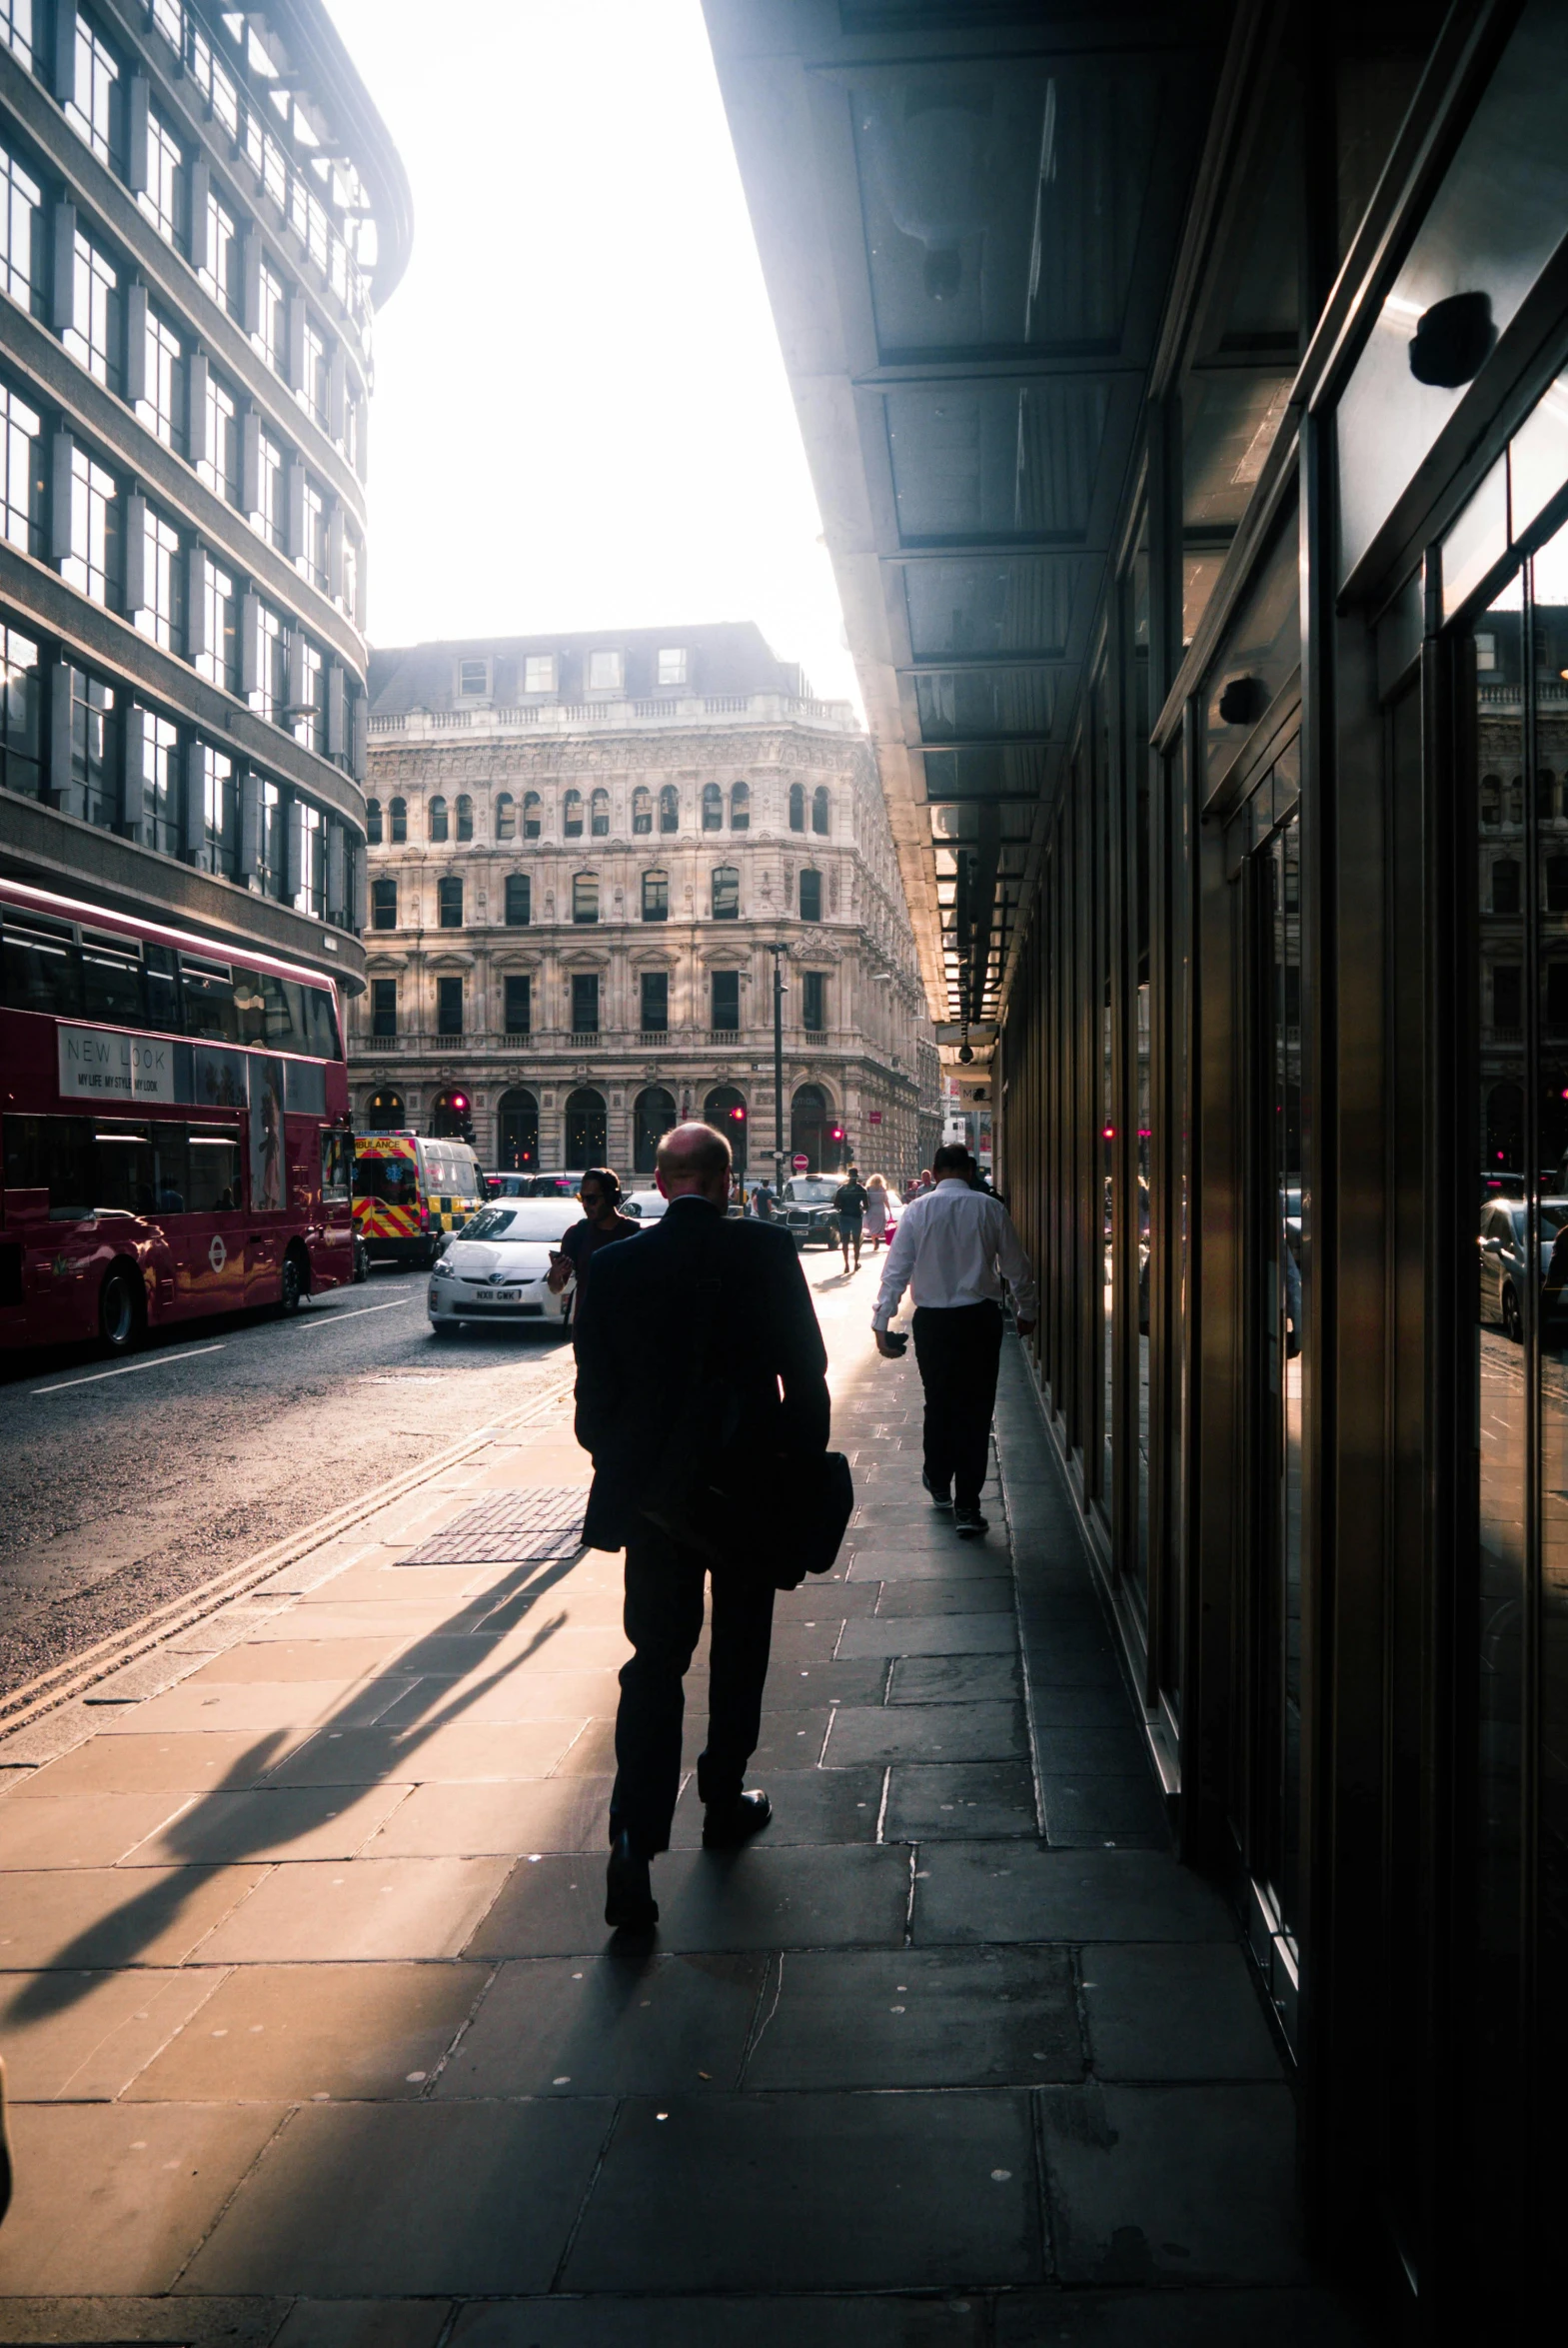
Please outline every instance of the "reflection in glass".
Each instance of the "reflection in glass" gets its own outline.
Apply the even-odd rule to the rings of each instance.
[[[1132,653],[1127,688],[1133,848],[1130,877],[1135,971],[1133,1062],[1134,1163],[1137,1272],[1136,1391],[1136,1534],[1126,1546],[1125,1564],[1134,1576],[1139,1602],[1146,1605],[1149,1555],[1150,1323],[1150,1262],[1152,1174],[1151,1017],[1150,967],[1152,839],[1148,780],[1149,672],[1149,569],[1145,521],[1130,575],[1127,639]]]
[[[1294,815],[1265,847],[1259,860],[1268,978],[1263,1095],[1262,1297],[1268,1445],[1272,1472],[1263,1479],[1269,1514],[1259,1592],[1260,1782],[1263,1812],[1253,1865],[1265,1872],[1278,1912],[1278,1925],[1294,1950],[1299,1909],[1302,1397],[1306,1326],[1303,1309],[1302,1264],[1308,1228],[1308,1196],[1304,1182],[1301,1000],[1300,819]]]

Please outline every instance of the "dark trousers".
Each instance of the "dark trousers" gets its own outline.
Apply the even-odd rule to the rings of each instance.
[[[957,1506],[977,1505],[986,1473],[989,1433],[996,1391],[1002,1324],[1001,1308],[995,1301],[984,1300],[951,1308],[917,1307],[911,1316],[914,1346],[924,1393],[923,1456],[924,1472],[939,1492],[951,1487]]]
[[[637,1850],[650,1856],[667,1849],[680,1784],[684,1705],[683,1681],[703,1628],[705,1561],[653,1527],[627,1544],[624,1627],[636,1652],[620,1672],[621,1695],[616,1726],[617,1774],[611,1804],[611,1838],[627,1829]],[[769,1661],[775,1589],[741,1569],[714,1569],[708,1739],[698,1762],[699,1791],[704,1802],[724,1802],[742,1793],[747,1765],[759,1741],[762,1701]]]

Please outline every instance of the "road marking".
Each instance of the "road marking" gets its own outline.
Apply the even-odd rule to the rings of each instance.
[[[315,1328],[331,1324],[336,1324],[347,1318],[362,1316],[367,1313],[405,1307],[417,1299],[405,1297],[375,1306],[354,1308],[350,1311],[334,1310],[300,1319],[296,1324],[300,1328],[308,1327]]]
[[[34,1397],[47,1396],[85,1382],[97,1382],[104,1379],[198,1357],[216,1350],[225,1349],[222,1341],[174,1354],[161,1354],[109,1370],[67,1379],[49,1387],[32,1390]]]

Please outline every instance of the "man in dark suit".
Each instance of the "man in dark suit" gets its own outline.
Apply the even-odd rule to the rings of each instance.
[[[744,1790],[745,1770],[758,1741],[776,1590],[744,1557],[719,1565],[649,1519],[643,1506],[692,1426],[694,1396],[704,1395],[704,1477],[725,1489],[746,1490],[749,1473],[782,1455],[822,1452],[830,1433],[825,1350],[793,1241],[784,1229],[752,1219],[727,1219],[732,1155],[726,1138],[708,1126],[689,1123],[668,1134],[659,1149],[657,1181],[671,1205],[660,1223],[596,1255],[578,1307],[576,1433],[596,1467],[584,1534],[590,1546],[626,1549],[625,1631],[636,1652],[621,1672],[606,1916],[612,1926],[644,1930],[657,1921],[648,1862],[667,1847],[680,1781],[685,1674],[703,1628],[705,1571],[713,1574],[709,1738],[697,1765],[707,1847],[736,1847],[769,1821],[767,1793]],[[706,1361],[692,1361],[693,1321],[712,1317]]]

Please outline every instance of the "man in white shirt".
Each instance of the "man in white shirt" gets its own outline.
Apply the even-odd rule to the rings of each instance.
[[[982,1535],[988,1527],[979,1509],[999,1364],[1002,1279],[1012,1288],[1020,1335],[1034,1327],[1037,1303],[1033,1273],[1006,1208],[995,1195],[974,1188],[976,1162],[962,1145],[947,1145],[933,1159],[934,1187],[904,1205],[887,1256],[871,1321],[879,1353],[897,1356],[886,1333],[906,1284],[912,1292],[914,1345],[925,1397],[922,1482],[936,1507],[952,1507],[959,1535]]]

